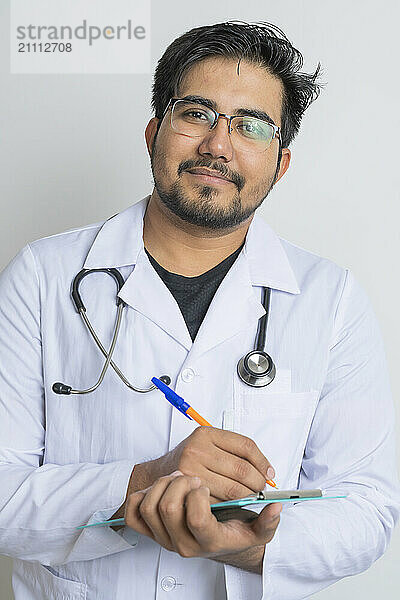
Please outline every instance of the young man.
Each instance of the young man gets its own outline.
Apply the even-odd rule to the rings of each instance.
[[[271,25],[230,22],[192,29],[169,45],[156,70],[153,94],[154,116],[145,133],[154,179],[153,194],[107,221],[28,244],[1,277],[0,416],[1,439],[0,552],[15,557],[13,582],[16,600],[68,597],[100,600],[173,596],[197,599],[304,598],[346,576],[366,570],[385,550],[400,511],[400,495],[395,465],[393,409],[381,337],[368,299],[349,271],[278,238],[255,212],[290,165],[290,145],[299,128],[302,114],[319,92],[317,76],[301,73],[301,56],[280,30]],[[97,269],[81,280],[80,293],[101,343],[108,349],[114,330],[115,284],[105,277],[104,269],[118,269],[125,281],[117,293],[126,306],[112,360],[135,388],[148,389],[152,377],[169,374],[170,386],[214,426],[201,428],[170,406],[156,389],[147,394],[126,388],[111,368],[93,393],[62,395],[54,393],[53,383],[62,380],[82,391],[96,381],[104,359],[87,334],[69,296],[70,284],[81,269]],[[282,504],[266,506],[253,522],[217,522],[209,504],[259,492],[272,477],[280,489],[321,489],[347,498],[292,504],[282,512]],[[262,317],[269,311],[266,345],[257,346],[259,359],[276,364],[276,373],[262,379],[255,363],[253,378],[241,372],[242,357],[254,348]],[[76,530],[76,526],[124,516],[124,528],[98,527]],[[265,302],[264,291],[270,289],[270,308]]]

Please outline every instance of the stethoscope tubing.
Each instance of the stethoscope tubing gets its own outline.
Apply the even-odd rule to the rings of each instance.
[[[157,388],[154,384],[145,389],[133,386],[118,367],[112,360],[112,356],[117,342],[123,315],[123,310],[126,305],[124,301],[117,295],[124,284],[124,280],[120,272],[116,269],[100,268],[102,269],[82,270],[75,276],[72,285],[71,296],[77,312],[78,312],[96,344],[106,359],[97,382],[92,386],[84,390],[78,390],[59,382],[55,383],[52,388],[55,393],[60,394],[77,394],[82,395],[91,393],[97,389],[103,381],[109,366],[111,366],[126,386],[133,391],[140,393],[147,393]],[[94,272],[103,272],[112,276],[118,288],[116,300],[117,304],[117,315],[112,339],[109,351],[107,352],[96,333],[86,313],[86,309],[79,292],[79,287],[83,278]],[[172,379],[164,375],[159,378],[168,385]]]
[[[118,307],[117,319],[109,354],[106,350],[99,339],[86,314],[85,310],[81,308],[79,312],[84,322],[101,352],[106,358],[110,357],[109,361],[105,363],[102,373],[103,377],[100,374],[99,383],[88,390],[81,391],[73,390],[69,393],[89,393],[98,387],[102,382],[108,366],[111,366],[127,387],[134,391],[141,393],[146,393],[157,388],[152,384],[150,388],[144,389],[138,388],[133,386],[118,367],[111,359],[112,354],[114,350],[118,336],[122,319],[124,305],[126,304],[122,302]]]
[[[112,355],[114,351],[121,323],[123,312],[123,304],[119,304],[117,311],[117,315],[115,327],[113,336],[110,348],[108,354],[103,347],[99,342],[97,335],[95,340],[100,349],[104,350],[103,354],[107,357],[103,367],[98,380],[93,386],[85,390],[75,390],[71,389],[69,394],[87,394],[92,392],[96,390],[101,384],[103,380],[107,370],[111,362]],[[95,333],[84,311],[80,310],[79,312],[84,321],[89,329],[92,335]]]
[[[83,269],[75,277],[72,284],[71,294],[76,310],[81,317],[84,324],[98,347],[106,359],[97,382],[92,386],[84,390],[78,390],[59,382],[53,384],[52,389],[56,394],[88,394],[94,392],[103,382],[107,370],[110,365],[126,386],[133,391],[140,393],[147,393],[157,388],[154,384],[145,389],[133,386],[114,362],[112,356],[117,342],[122,320],[123,311],[127,304],[118,295],[125,281],[117,268],[100,268],[98,269]],[[113,277],[118,289],[116,298],[117,308],[117,314],[110,348],[107,352],[96,333],[86,313],[86,309],[79,292],[80,281],[92,272],[103,272]],[[270,384],[275,377],[276,369],[271,357],[264,350],[270,303],[271,289],[264,287],[262,301],[266,313],[259,319],[255,348],[241,359],[237,366],[237,372],[240,379],[245,383],[253,387],[261,387]],[[159,378],[168,385],[172,382],[170,376],[164,375]]]

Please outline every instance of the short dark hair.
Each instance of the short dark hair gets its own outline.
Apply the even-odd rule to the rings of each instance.
[[[242,21],[229,21],[221,23],[194,28],[174,40],[167,48],[156,67],[152,92],[152,108],[156,117],[161,120],[170,98],[178,95],[179,86],[187,70],[196,63],[208,57],[217,56],[236,59],[243,60],[263,67],[271,74],[279,78],[283,85],[283,92],[281,122],[282,146],[287,148],[299,131],[302,116],[306,109],[319,95],[322,84],[315,83],[321,72],[320,62],[313,74],[299,72],[303,65],[303,57],[299,50],[294,48],[284,33],[275,25],[265,22],[249,23]]]

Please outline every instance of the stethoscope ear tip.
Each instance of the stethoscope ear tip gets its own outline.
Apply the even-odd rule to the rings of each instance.
[[[168,375],[164,375],[159,378],[164,384],[169,385],[170,385],[171,381],[171,379]]]
[[[57,382],[53,384],[52,389],[54,393],[61,395],[68,395],[70,394],[72,389],[71,387],[59,382]]]

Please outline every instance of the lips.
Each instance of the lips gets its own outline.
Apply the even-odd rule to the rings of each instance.
[[[225,177],[219,173],[220,172],[210,170],[203,168],[200,168],[196,169],[192,169],[188,170],[188,172],[196,175],[206,175],[206,176],[218,178],[227,181],[232,182],[229,178]]]

